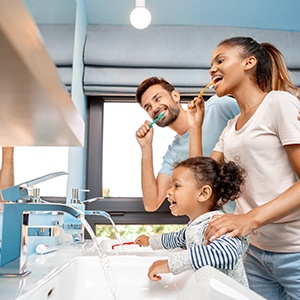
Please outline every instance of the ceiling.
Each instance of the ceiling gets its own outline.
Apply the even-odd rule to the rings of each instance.
[[[152,15],[152,25],[173,25],[177,24],[184,25],[217,25],[272,29],[278,29],[294,31],[300,31],[299,13],[300,9],[300,0],[286,0],[282,1],[276,0],[216,0],[212,1],[204,0],[145,0],[146,6],[150,11]],[[76,11],[76,3],[80,1],[86,6],[87,19],[89,24],[129,24],[129,15],[131,11],[135,6],[135,0],[23,0],[36,22],[40,24],[70,24],[75,23]]]

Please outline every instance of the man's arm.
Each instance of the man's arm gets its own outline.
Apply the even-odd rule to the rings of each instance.
[[[2,166],[0,172],[0,190],[7,188],[14,185],[14,148],[12,147],[2,147]],[[0,196],[0,202],[2,199],[0,194]]]
[[[142,153],[141,164],[142,188],[144,207],[146,211],[151,212],[155,211],[160,207],[164,200],[166,196],[166,191],[168,190],[170,182],[169,176],[164,174],[159,174],[156,179],[154,174],[153,157],[153,151],[152,147],[153,135],[153,128],[149,128],[150,121],[145,121],[143,125],[137,130],[136,135],[137,140],[141,148]]]
[[[146,211],[151,212],[155,211],[161,206],[163,202],[166,197],[167,190],[169,189],[170,183],[170,176],[165,174],[158,174],[157,178],[155,178],[153,166],[152,146],[151,149],[147,149],[143,148],[142,151],[142,168],[141,172],[142,176],[142,188],[144,207]]]

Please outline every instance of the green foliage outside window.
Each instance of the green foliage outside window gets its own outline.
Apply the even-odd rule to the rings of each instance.
[[[118,231],[119,231],[120,235],[123,240],[135,240],[135,238],[142,234],[151,235],[156,235],[168,232],[172,232],[180,230],[186,226],[181,224],[175,225],[174,224],[168,225],[162,224],[164,225],[116,225]],[[96,225],[96,229],[95,231],[97,237],[101,237],[104,239],[108,238],[111,239],[117,239],[116,232],[112,225]]]

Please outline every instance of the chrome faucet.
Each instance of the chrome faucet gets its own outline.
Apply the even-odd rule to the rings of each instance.
[[[27,265],[27,237],[28,239],[27,231],[28,219],[30,216],[29,212],[39,211],[48,212],[52,212],[54,211],[67,213],[76,218],[83,216],[83,212],[73,207],[63,204],[54,204],[22,203],[15,203],[12,202],[8,203],[0,203],[0,211],[3,211],[1,252],[0,263],[0,276],[25,276],[31,272],[26,269]]]
[[[105,199],[102,197],[97,197],[84,200],[80,200],[79,197],[79,192],[88,192],[91,190],[85,189],[73,188],[72,191],[72,198],[71,198],[69,203],[71,206],[76,208],[80,210],[86,215],[95,215],[102,216],[110,220],[110,216],[107,212],[103,211],[89,211],[85,210],[85,203],[93,202],[96,201]],[[72,237],[72,242],[73,244],[82,243],[84,242],[84,228],[83,223],[69,216],[65,215],[64,217],[63,228],[65,233],[70,233]]]

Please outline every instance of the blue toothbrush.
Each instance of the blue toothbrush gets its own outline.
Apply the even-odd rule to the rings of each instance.
[[[155,123],[164,116],[165,112],[163,112],[159,114],[158,117],[154,119],[152,123],[149,124],[149,127],[152,128]]]

